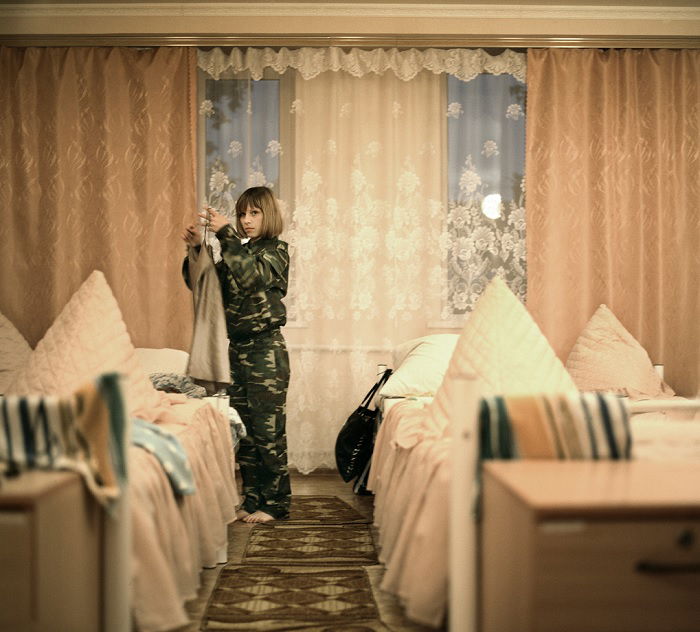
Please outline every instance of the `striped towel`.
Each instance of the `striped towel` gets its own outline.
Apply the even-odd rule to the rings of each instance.
[[[505,397],[497,396],[481,399],[479,422],[480,454],[481,459],[629,459],[631,454],[631,435],[628,412],[625,403],[615,395],[595,393],[570,393],[553,395],[512,396]]]
[[[26,469],[66,469],[78,472],[83,478],[90,492],[106,509],[111,509],[115,500],[119,498],[127,477],[125,442],[126,412],[119,374],[109,373],[83,385],[70,397],[29,395],[25,396],[4,396],[0,403],[0,465],[4,467],[4,476],[14,476]]]

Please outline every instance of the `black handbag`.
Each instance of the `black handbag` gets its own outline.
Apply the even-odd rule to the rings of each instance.
[[[370,406],[374,397],[392,374],[392,369],[386,369],[382,375],[366,395],[360,404],[344,423],[337,437],[335,447],[335,453],[337,468],[343,480],[348,482],[362,474],[366,470],[372,455],[375,431],[375,422],[379,411],[375,408],[370,410]]]

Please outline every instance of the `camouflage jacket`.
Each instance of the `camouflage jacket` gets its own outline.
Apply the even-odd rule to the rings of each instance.
[[[268,239],[260,239],[242,244],[230,225],[226,225],[215,234],[221,243],[222,259],[216,265],[221,287],[229,340],[241,340],[253,337],[263,332],[281,327],[286,324],[286,309],[282,301],[287,292],[288,282],[289,256],[287,243],[276,238]],[[186,282],[190,287],[187,259],[183,265],[183,274]]]

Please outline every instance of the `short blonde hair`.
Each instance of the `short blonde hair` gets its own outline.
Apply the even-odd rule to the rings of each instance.
[[[282,216],[279,207],[271,189],[264,186],[255,186],[247,189],[240,195],[236,203],[236,228],[240,235],[246,235],[240,220],[240,215],[244,213],[250,207],[258,209],[262,212],[263,216],[260,238],[267,239],[279,236],[284,228]]]

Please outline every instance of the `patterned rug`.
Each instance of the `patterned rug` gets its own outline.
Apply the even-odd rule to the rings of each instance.
[[[330,525],[357,523],[361,524],[370,523],[369,519],[362,515],[347,503],[335,496],[292,496],[290,511],[290,517],[284,521],[284,524],[307,524]]]
[[[222,568],[201,621],[201,630],[228,630],[330,632],[386,632],[387,628],[374,595],[377,581],[372,574],[378,563],[368,520],[348,504],[334,496],[293,496],[289,519],[269,524],[257,524],[250,527],[242,523],[232,525],[228,559],[236,559]],[[237,538],[232,534],[247,535],[247,540]]]
[[[307,632],[355,632],[387,630],[381,621],[366,572],[362,568],[321,570],[317,568],[304,569],[274,566],[227,565],[222,571],[208,606],[202,630],[303,630]]]
[[[332,565],[337,566],[360,565],[366,566],[376,564],[377,558],[369,526],[365,524],[353,524],[329,526],[296,525],[280,522],[273,526],[257,525],[251,530],[242,562],[249,564],[317,565]]]

